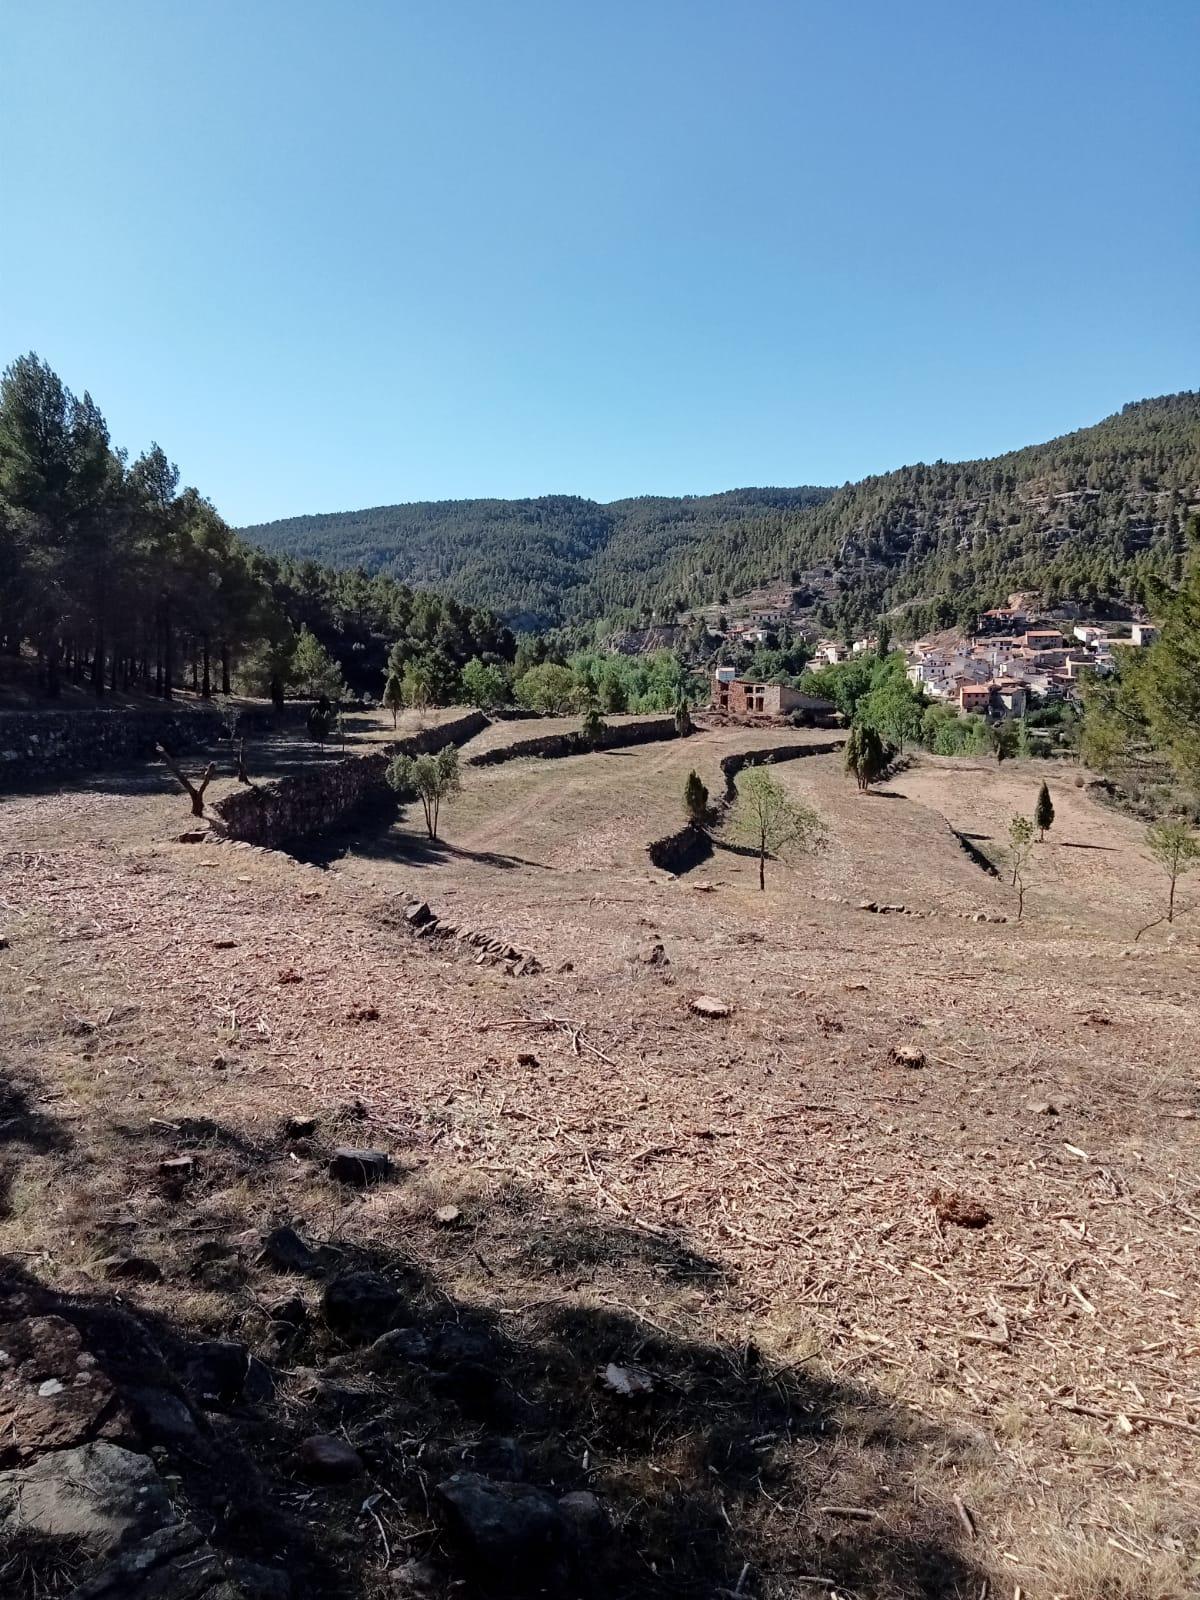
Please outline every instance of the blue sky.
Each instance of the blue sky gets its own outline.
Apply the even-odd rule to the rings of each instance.
[[[9,0],[3,9],[0,154],[5,242],[0,255],[0,358],[35,347],[74,388],[94,393],[118,442],[136,450],[155,438],[233,523],[412,499],[570,492],[600,497],[845,480],[914,460],[992,454],[1097,420],[1130,399],[1200,385],[1200,7],[1195,0],[906,0],[603,0],[198,0]]]

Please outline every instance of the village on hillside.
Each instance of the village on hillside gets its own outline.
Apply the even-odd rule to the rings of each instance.
[[[1147,646],[1157,633],[1152,624],[1135,616],[1087,615],[1083,607],[1068,601],[1045,609],[1034,592],[1010,593],[1006,604],[979,614],[973,632],[950,628],[903,645],[907,678],[934,701],[995,720],[1022,717],[1035,708],[1077,701],[1080,681],[1085,672],[1104,677],[1114,672],[1120,650]],[[878,651],[878,634],[843,640],[816,633],[809,613],[785,587],[779,591],[761,590],[703,614],[710,636],[719,640],[719,656],[807,644],[813,668],[835,665]],[[712,673],[712,708],[748,717],[808,713],[818,716],[832,707],[783,683],[757,681],[752,671],[719,664]]]

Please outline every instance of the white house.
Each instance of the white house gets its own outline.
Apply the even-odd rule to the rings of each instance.
[[[1076,624],[1073,629],[1073,636],[1082,643],[1090,647],[1095,646],[1106,640],[1107,636],[1105,629],[1091,625],[1083,624]]]

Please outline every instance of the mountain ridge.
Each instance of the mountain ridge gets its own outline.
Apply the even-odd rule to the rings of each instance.
[[[1153,578],[1168,575],[1182,548],[1182,525],[1200,494],[1200,393],[1182,392],[1138,400],[1094,424],[1001,455],[960,462],[918,462],[838,486],[751,487],[687,496],[640,495],[604,503],[573,495],[414,502],[284,519],[242,527],[241,536],[276,553],[380,572],[419,585],[436,585],[462,601],[489,606],[525,628],[656,613],[669,616],[772,581],[799,581],[814,564],[833,563],[842,577],[829,625],[856,626],[882,609],[913,608],[913,626],[955,621],[977,604],[1037,579],[1058,591],[1137,599]]]

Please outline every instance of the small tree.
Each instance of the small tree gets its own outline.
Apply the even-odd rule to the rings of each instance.
[[[1017,720],[1016,739],[1016,754],[1022,759],[1029,759],[1033,753],[1033,746],[1027,719],[1023,716]]]
[[[864,792],[881,779],[894,753],[873,727],[856,725],[851,726],[845,749],[845,769],[855,777],[860,792]]]
[[[1039,831],[1039,842],[1044,840],[1046,833],[1052,826],[1055,816],[1055,811],[1047,783],[1043,781],[1038,794],[1035,809],[1034,822]]]
[[[394,671],[390,671],[387,676],[382,698],[382,705],[391,713],[393,720],[393,730],[397,727],[399,710],[404,706],[405,698],[401,676]]]
[[[602,741],[606,727],[597,704],[593,701],[587,708],[584,713],[581,725],[581,735],[588,746],[593,749],[598,748]]]
[[[1018,748],[1019,734],[1012,720],[1003,718],[990,724],[988,728],[988,738],[998,766],[1006,759],[1011,759]]]
[[[440,805],[443,799],[461,790],[461,782],[457,748],[447,745],[435,754],[425,754],[414,757],[405,754],[397,755],[388,766],[386,774],[389,785],[403,798],[418,797],[422,803],[428,835],[431,840],[437,840]]]
[[[484,711],[490,710],[504,701],[506,693],[506,681],[503,673],[498,667],[485,663],[480,657],[474,657],[462,670],[461,677],[463,690],[469,703]]]
[[[306,627],[302,626],[291,661],[290,681],[303,697],[319,700],[325,699],[336,702],[344,695],[345,687],[340,668],[314,634]]]
[[[807,805],[790,799],[765,766],[756,766],[745,773],[738,783],[738,800],[735,818],[738,829],[757,848],[759,888],[765,890],[765,864],[768,854],[775,857],[815,851],[823,841],[824,829],[816,813]]]
[[[685,813],[691,826],[699,828],[705,824],[707,818],[709,794],[707,788],[696,771],[692,770],[689,774],[684,786],[683,799]]]
[[[1146,844],[1152,859],[1167,873],[1169,880],[1168,904],[1165,919],[1168,923],[1173,923],[1177,880],[1195,867],[1200,858],[1200,838],[1184,823],[1177,821],[1166,821],[1153,824],[1147,829]]]
[[[693,728],[689,705],[686,696],[681,694],[676,704],[674,714],[674,722],[676,734],[680,737],[685,737],[691,734]]]
[[[401,682],[404,704],[421,712],[427,709],[432,700],[432,684],[431,675],[426,665],[418,660],[407,663],[403,673]]]
[[[1012,872],[1011,885],[1018,888],[1018,920],[1022,920],[1025,891],[1024,871],[1032,850],[1034,834],[1034,824],[1030,819],[1017,815],[1012,818],[1009,828],[1009,843],[1007,859]]]

